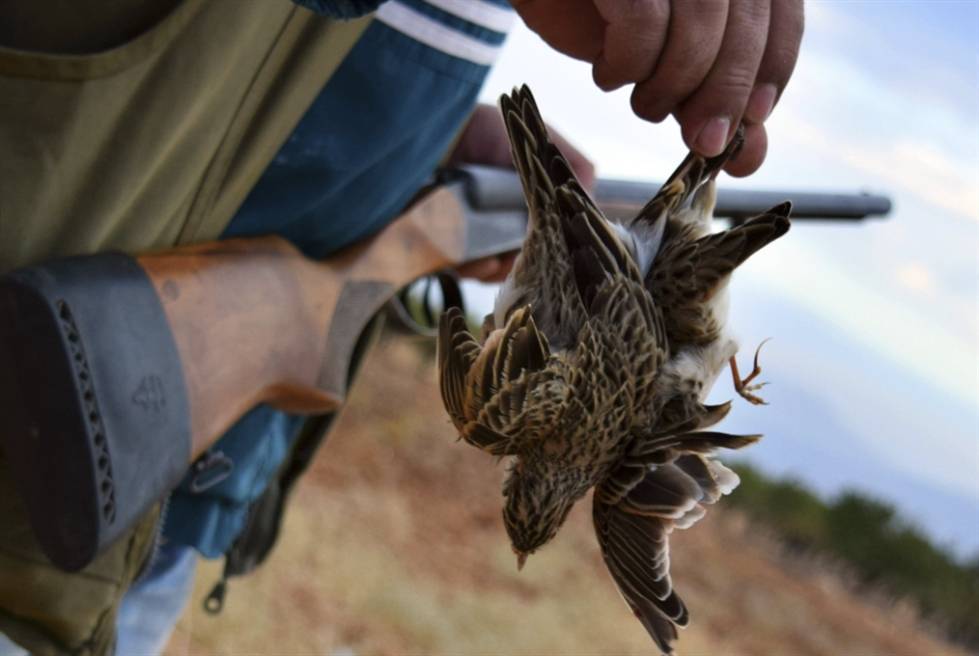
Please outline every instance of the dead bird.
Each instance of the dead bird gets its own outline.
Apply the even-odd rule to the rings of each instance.
[[[503,519],[519,564],[555,536],[574,503],[594,487],[593,513],[597,537],[610,572],[630,607],[663,651],[670,651],[677,627],[687,624],[687,610],[673,589],[669,573],[668,534],[675,528],[686,528],[704,514],[704,508],[737,485],[737,476],[711,457],[716,448],[740,448],[759,438],[701,430],[722,419],[729,405],[711,407],[664,382],[664,372],[681,372],[677,385],[688,381],[685,353],[723,354],[725,316],[716,311],[712,298],[723,291],[729,273],[751,253],[721,257],[740,236],[717,240],[700,229],[708,192],[695,193],[724,162],[690,156],[639,216],[628,225],[608,221],[575,178],[566,160],[550,141],[531,92],[525,86],[500,100],[516,168],[523,184],[529,210],[528,234],[479,341],[467,329],[465,318],[457,309],[445,312],[440,323],[438,354],[441,393],[447,410],[462,439],[496,456],[509,457]],[[723,368],[723,362],[696,366],[692,378],[706,378]],[[718,326],[689,335],[699,317],[707,317]],[[671,270],[678,277],[676,293],[666,287]],[[692,243],[695,249],[688,267],[680,266]]]

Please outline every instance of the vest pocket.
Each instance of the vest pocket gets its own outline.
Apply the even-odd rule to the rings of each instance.
[[[5,7],[0,33],[0,76],[28,78],[57,81],[86,80],[118,73],[146,58],[169,43],[203,5],[203,0],[157,0],[135,4],[129,11],[98,10],[97,2],[78,2],[82,7],[88,9],[87,15],[76,6],[62,16],[50,17],[51,9],[44,3],[16,0],[10,8]],[[93,24],[85,25],[83,18],[89,18]],[[106,15],[116,19],[106,21]]]

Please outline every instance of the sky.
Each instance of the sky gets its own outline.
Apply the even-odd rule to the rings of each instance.
[[[789,235],[753,258],[734,278],[732,323],[747,359],[758,340],[774,337],[764,354],[770,372],[772,405],[735,412],[730,420],[750,430],[759,423],[773,428],[751,458],[773,471],[801,478],[826,494],[852,484],[897,502],[917,522],[957,550],[979,552],[979,2],[808,2],[806,32],[794,77],[767,125],[771,147],[761,171],[745,180],[721,179],[721,186],[777,190],[872,191],[890,196],[895,206],[889,217],[851,225],[797,223]],[[652,126],[632,116],[626,88],[606,95],[593,85],[589,67],[553,52],[520,24],[513,31],[481,95],[486,103],[524,81],[532,87],[546,119],[596,162],[600,176],[644,180],[664,180],[686,152],[674,121]],[[718,383],[718,399],[730,398],[731,390]]]

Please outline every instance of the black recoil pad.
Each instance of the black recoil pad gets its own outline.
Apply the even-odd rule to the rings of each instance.
[[[134,258],[116,253],[62,259],[17,270],[0,277],[0,443],[42,550],[55,565],[70,571],[81,569],[136,522],[156,502],[177,485],[187,468],[190,456],[190,421],[187,394],[177,348],[162,306],[149,278]]]

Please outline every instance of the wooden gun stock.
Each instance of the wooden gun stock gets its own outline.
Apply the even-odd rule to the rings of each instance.
[[[454,194],[445,188],[435,190],[377,235],[319,263],[303,257],[293,245],[279,237],[230,240],[174,249],[137,257],[159,296],[178,349],[188,394],[191,430],[191,459],[195,459],[249,409],[262,402],[293,413],[316,414],[336,411],[346,396],[347,373],[356,340],[368,322],[393,294],[419,277],[465,261],[464,210]]]
[[[112,254],[68,258],[14,271],[0,281],[0,414],[6,423],[0,442],[42,548],[55,564],[69,570],[81,568],[180,482],[188,466],[253,406],[263,402],[293,413],[321,414],[336,411],[345,399],[349,368],[359,336],[382,305],[415,279],[486,253],[509,248],[502,242],[473,248],[479,237],[454,189],[442,187],[430,192],[380,233],[321,262],[310,260],[283,238],[266,237],[206,243],[132,257]]]

